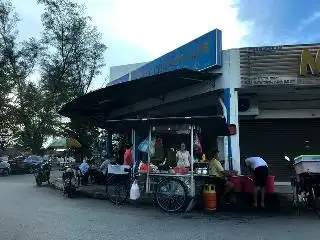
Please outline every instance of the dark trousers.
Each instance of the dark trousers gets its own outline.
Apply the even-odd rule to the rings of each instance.
[[[89,173],[88,172],[84,174],[83,174],[81,178],[81,184],[83,185],[87,185],[88,183]]]

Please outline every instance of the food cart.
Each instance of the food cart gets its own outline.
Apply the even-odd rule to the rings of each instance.
[[[225,136],[229,135],[228,127],[224,118],[219,116],[178,117],[138,119],[112,120],[108,120],[107,124],[109,128],[132,128],[132,141],[135,143],[135,133],[142,129],[148,129],[148,136],[143,140],[147,142],[147,159],[144,164],[147,166],[144,171],[136,167],[139,163],[139,159],[134,159],[135,165],[129,172],[129,167],[113,165],[109,165],[109,175],[106,186],[106,191],[111,201],[117,204],[125,202],[128,198],[131,186],[134,181],[138,184],[141,194],[153,194],[158,206],[162,209],[168,212],[174,212],[184,210],[191,210],[195,202],[196,192],[202,192],[201,186],[194,180],[207,176],[208,171],[195,171],[194,167],[194,163],[199,161],[200,159],[195,152],[199,150],[199,146],[194,146],[199,142],[197,134],[202,131],[209,131],[213,138],[219,136]],[[157,140],[157,136],[165,138],[166,143],[173,142],[174,135],[178,135],[190,151],[190,166],[184,167],[178,167],[170,163],[170,150],[172,155],[176,156],[176,152],[177,145],[166,146],[167,153],[156,155],[154,147]],[[135,147],[133,151],[138,150]]]

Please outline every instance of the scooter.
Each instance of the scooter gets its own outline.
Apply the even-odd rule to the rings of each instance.
[[[49,185],[50,183],[50,176],[51,166],[47,161],[36,168],[34,172],[35,179],[37,186],[41,186],[43,182],[48,182]]]
[[[68,168],[63,172],[62,177],[63,181],[64,189],[63,191],[65,195],[67,195],[68,198],[72,198],[75,194],[77,186],[76,175],[75,171],[71,168]]]

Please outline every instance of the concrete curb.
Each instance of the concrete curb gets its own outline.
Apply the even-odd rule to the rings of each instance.
[[[283,213],[293,213],[292,207],[292,194],[274,194],[272,202],[272,207],[268,208],[268,211],[272,212]],[[77,197],[81,197],[102,200],[109,200],[105,192],[97,191],[91,191],[79,189],[75,192]],[[221,209],[222,212],[228,211],[237,212],[249,212],[253,211],[249,206],[247,201],[243,201],[237,206],[233,207],[230,209]],[[152,196],[146,196],[136,201],[129,200],[128,203],[136,206],[151,205],[155,205],[155,202]],[[63,191],[63,186],[61,178],[56,178],[50,182],[49,187],[56,190]],[[196,209],[203,209],[203,206],[196,206],[195,210]]]
[[[77,189],[76,194],[77,197],[82,197],[94,199],[103,200],[108,200],[107,194],[105,192],[97,191],[86,191],[81,189]],[[154,201],[152,197],[144,197],[136,201],[134,201],[128,200],[127,204],[128,203],[135,205],[154,205]],[[53,180],[52,180],[48,186],[54,190],[63,191],[63,187],[62,180],[61,178],[57,178]]]

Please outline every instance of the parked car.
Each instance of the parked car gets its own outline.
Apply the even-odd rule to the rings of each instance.
[[[19,156],[9,160],[9,161],[11,168],[11,172],[14,173],[24,173],[28,172],[28,167],[29,167],[24,161],[26,158],[26,156]]]
[[[36,166],[40,165],[43,161],[43,158],[39,156],[32,155],[25,158],[23,162],[25,163],[27,168],[29,172],[29,173],[33,173],[34,170]]]
[[[0,174],[1,176],[5,176],[9,175],[11,168],[10,170],[10,165],[7,161],[1,160],[0,161]]]

